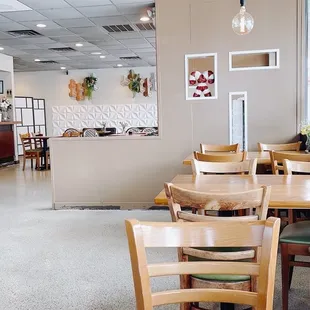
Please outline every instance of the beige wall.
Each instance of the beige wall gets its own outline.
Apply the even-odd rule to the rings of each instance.
[[[258,141],[271,142],[282,142],[290,140],[296,133],[296,1],[286,0],[272,0],[248,1],[248,9],[255,17],[255,28],[250,35],[243,37],[236,36],[231,29],[231,20],[238,10],[238,1],[224,0],[183,0],[157,0],[158,90],[161,133],[160,138],[134,140],[112,139],[56,139],[51,143],[54,191],[54,201],[58,205],[68,204],[77,205],[115,204],[130,207],[140,207],[152,204],[153,198],[162,189],[164,181],[170,181],[175,174],[190,171],[182,166],[182,159],[193,150],[198,148],[200,142],[215,143],[228,143],[229,138],[228,117],[228,92],[233,91],[248,91],[248,115],[249,149],[254,150]],[[185,101],[184,54],[218,52],[218,72],[219,100]],[[228,54],[231,51],[263,49],[280,48],[280,70],[236,72],[228,72]]]

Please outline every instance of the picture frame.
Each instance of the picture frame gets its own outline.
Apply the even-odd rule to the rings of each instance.
[[[3,80],[0,80],[0,94],[4,94],[4,84]]]

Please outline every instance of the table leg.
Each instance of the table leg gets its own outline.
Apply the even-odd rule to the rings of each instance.
[[[223,310],[234,310],[235,308],[234,304],[228,303],[221,303],[220,309]]]
[[[48,164],[46,160],[46,154],[48,146],[47,145],[47,139],[43,139],[43,153],[42,151],[43,155],[42,153],[43,157],[43,164],[44,162],[43,166],[46,171],[48,168]]]

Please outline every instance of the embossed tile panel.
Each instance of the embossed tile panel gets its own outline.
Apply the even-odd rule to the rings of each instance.
[[[53,121],[53,135],[62,135],[65,130],[69,128],[75,128],[79,130],[86,128],[95,128],[102,127],[102,122],[106,122],[107,127],[116,127],[118,133],[122,132],[120,122],[125,122],[128,124],[127,128],[132,127],[151,127],[158,126],[157,115],[157,104],[126,104],[124,105],[104,105],[98,106],[90,105],[58,106],[52,107]]]

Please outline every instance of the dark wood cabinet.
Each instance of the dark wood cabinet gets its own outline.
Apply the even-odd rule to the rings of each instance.
[[[10,122],[6,123],[0,122],[0,165],[4,164],[13,163],[15,160],[15,151],[14,134],[13,130],[14,122],[8,123]]]

